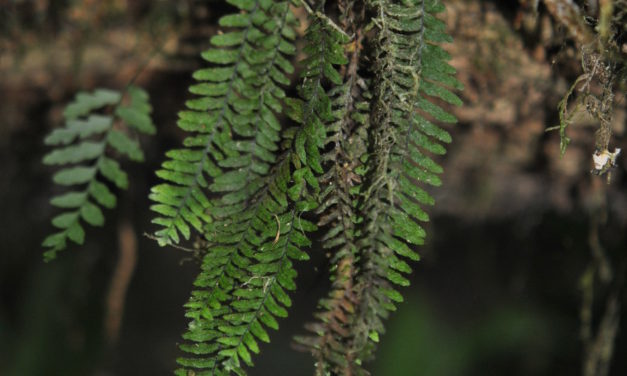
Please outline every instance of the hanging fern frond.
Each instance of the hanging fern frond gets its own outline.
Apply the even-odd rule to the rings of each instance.
[[[462,102],[451,90],[462,88],[453,75],[456,71],[448,64],[449,56],[437,44],[452,41],[445,31],[444,24],[433,15],[445,9],[439,0],[407,1],[373,0],[367,3],[375,17],[373,21],[378,31],[374,44],[374,73],[372,114],[372,154],[367,163],[367,181],[363,184],[360,210],[364,220],[359,246],[360,270],[356,278],[355,291],[359,304],[350,331],[353,335],[350,352],[356,360],[354,374],[368,374],[359,364],[370,359],[384,328],[382,321],[403,298],[393,285],[408,286],[409,280],[403,275],[411,272],[411,266],[403,259],[418,260],[418,254],[410,247],[423,244],[425,232],[419,223],[429,219],[422,206],[433,204],[433,198],[419,186],[441,184],[438,174],[443,171],[430,156],[444,154],[446,150],[441,144],[450,142],[449,134],[431,121],[454,123],[456,119],[435,103],[435,99],[458,105]]]
[[[293,261],[309,259],[303,249],[311,244],[304,233],[316,229],[315,225],[303,218],[303,214],[316,208],[319,187],[316,175],[322,172],[319,149],[324,146],[325,124],[333,120],[330,100],[323,86],[323,81],[336,82],[339,75],[333,65],[346,64],[340,37],[317,20],[308,27],[307,37],[315,47],[306,47],[307,56],[300,94],[302,99],[285,99],[288,115],[302,126],[285,129],[282,135],[283,153],[275,144],[279,139],[262,108],[265,86],[255,84],[256,106],[250,117],[253,121],[249,131],[238,133],[229,145],[239,153],[220,162],[221,172],[208,187],[221,196],[212,201],[212,223],[206,227],[206,236],[210,243],[190,300],[186,305],[188,317],[192,319],[184,337],[187,342],[180,347],[190,355],[177,361],[185,368],[177,370],[178,376],[191,373],[211,375],[245,374],[243,367],[252,365],[251,353],[259,352],[258,341],[269,342],[267,328],[278,329],[277,318],[285,317],[291,302],[287,292],[295,289]],[[253,16],[258,19],[264,15],[288,21],[292,18],[287,2],[277,2],[268,9],[261,8],[265,14]],[[256,77],[252,82],[271,82],[266,70],[260,69],[259,74],[265,74],[265,78]],[[265,53],[270,64],[277,64],[277,58]],[[274,27],[263,30],[268,34],[276,31]],[[271,168],[265,166],[277,159]]]
[[[211,375],[244,374],[243,365],[253,366],[251,352],[259,353],[258,341],[269,342],[267,328],[278,329],[277,317],[286,317],[291,301],[286,291],[294,290],[296,273],[292,266],[292,260],[306,260],[309,256],[300,250],[310,244],[303,234],[316,228],[313,224],[299,217],[296,209],[288,207],[288,199],[285,192],[290,178],[288,159],[279,168],[258,206],[246,238],[233,245],[214,246],[204,258],[201,273],[194,284],[195,289],[190,300],[186,305],[187,317],[192,319],[184,336],[186,342],[179,347],[189,355],[176,361],[183,367],[176,371],[176,375],[201,374]],[[253,230],[253,226],[263,230]],[[270,215],[272,211],[280,214]]]
[[[275,162],[276,143],[280,126],[274,114],[281,111],[280,99],[286,95],[280,86],[291,83],[286,75],[294,72],[288,57],[296,51],[291,41],[295,38],[294,26],[297,22],[286,1],[228,0],[231,4],[239,8],[241,12],[222,17],[219,22],[221,26],[231,28],[231,31],[214,36],[211,41],[215,47],[203,53],[203,58],[215,66],[194,72],[194,78],[202,83],[191,86],[190,91],[202,97],[187,101],[187,110],[179,114],[178,127],[193,134],[184,140],[185,148],[170,151],[166,154],[169,159],[156,174],[168,182],[154,187],[150,198],[157,203],[151,207],[159,216],[152,221],[163,227],[155,233],[161,245],[179,243],[181,234],[185,239],[190,239],[190,227],[202,233],[204,226],[211,223],[213,215],[224,217],[230,215],[228,210],[212,207],[207,190],[219,193],[232,191],[225,202],[242,205],[258,191],[263,181],[259,176],[267,175],[271,164]],[[233,170],[221,177],[224,168]]]
[[[81,92],[64,110],[65,127],[56,129],[47,136],[44,142],[57,148],[44,157],[43,164],[65,166],[53,176],[53,180],[56,184],[69,187],[80,186],[73,190],[52,198],[51,204],[66,211],[52,219],[52,224],[61,231],[47,237],[43,242],[43,246],[49,249],[44,253],[44,260],[49,261],[55,258],[58,252],[66,248],[68,239],[78,244],[83,244],[85,236],[82,221],[94,226],[102,226],[105,220],[101,208],[114,208],[117,200],[107,184],[101,178],[107,180],[118,188],[126,189],[128,185],[128,177],[116,160],[111,157],[110,150],[140,163],[145,158],[138,142],[129,136],[128,130],[133,129],[141,133],[154,134],[156,130],[150,117],[151,108],[147,93],[138,87],[130,86],[125,93],[130,99],[126,102],[122,101],[124,95],[119,92],[100,88],[92,93]],[[101,110],[113,108],[114,115],[108,115]]]
[[[369,113],[369,94],[364,80],[358,73],[360,62],[363,33],[364,8],[352,2],[339,2],[341,27],[355,37],[346,47],[349,57],[349,62],[342,73],[342,85],[334,87],[330,92],[335,120],[328,129],[326,144],[327,153],[323,155],[323,166],[325,173],[319,178],[322,191],[319,199],[321,204],[317,211],[320,217],[318,225],[329,228],[321,239],[323,247],[332,250],[330,259],[332,287],[328,296],[320,300],[318,305],[321,310],[315,314],[317,322],[310,323],[305,326],[314,335],[295,337],[296,342],[312,353],[316,361],[316,375],[345,374],[344,370],[353,362],[346,346],[351,335],[348,329],[350,325],[349,321],[358,303],[354,291],[354,281],[357,245],[356,234],[358,224],[362,219],[357,215],[354,206],[358,199],[359,187],[362,178],[359,174],[363,158],[367,151],[367,133]]]

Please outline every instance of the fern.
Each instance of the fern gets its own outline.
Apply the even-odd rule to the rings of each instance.
[[[376,16],[373,21],[378,30],[374,46],[374,96],[371,117],[373,139],[371,145],[373,157],[367,161],[366,181],[363,186],[360,210],[364,219],[359,241],[360,271],[356,278],[355,293],[359,302],[350,332],[354,334],[350,351],[358,361],[353,365],[355,374],[364,374],[359,362],[370,359],[384,328],[382,321],[402,298],[393,285],[408,286],[410,281],[403,275],[412,271],[404,259],[418,260],[419,256],[409,246],[423,244],[425,232],[418,222],[428,221],[428,217],[421,205],[433,205],[433,199],[419,186],[426,184],[438,186],[441,182],[438,175],[443,170],[431,159],[430,154],[445,154],[445,149],[440,142],[450,143],[450,135],[429,120],[453,123],[455,118],[429,99],[436,98],[458,105],[462,103],[447,87],[460,89],[461,85],[452,76],[456,71],[446,63],[449,57],[436,43],[451,41],[444,31],[444,24],[433,16],[444,9],[439,1],[433,0],[399,2],[383,0],[369,1],[368,5]]]
[[[125,94],[129,97],[128,104],[122,102],[123,94],[119,92],[100,88],[92,93],[79,92],[73,102],[66,107],[64,113],[65,127],[53,131],[45,140],[45,144],[56,146],[56,149],[47,154],[43,160],[43,164],[66,166],[54,175],[53,180],[56,184],[69,187],[76,186],[82,187],[51,198],[51,204],[66,211],[53,218],[52,223],[59,231],[47,237],[43,242],[43,246],[49,249],[44,253],[44,260],[49,261],[55,258],[58,252],[67,248],[68,239],[77,244],[83,244],[85,236],[82,221],[94,226],[102,226],[105,220],[101,207],[110,209],[116,206],[116,197],[101,177],[121,189],[126,189],[128,185],[128,177],[116,160],[106,152],[110,150],[124,155],[131,160],[139,162],[143,161],[144,155],[137,141],[129,137],[128,132],[132,129],[147,134],[154,134],[156,130],[150,118],[151,107],[148,102],[148,96],[143,90],[130,85]],[[95,112],[113,107],[113,115]]]
[[[186,239],[190,238],[190,227],[203,233],[203,227],[212,223],[211,215],[230,216],[229,208],[211,208],[211,201],[207,196],[207,189],[217,193],[231,192],[222,205],[242,205],[253,196],[263,183],[261,176],[267,175],[271,164],[275,162],[276,144],[280,127],[274,113],[282,110],[279,100],[286,95],[278,85],[286,85],[290,82],[286,75],[294,71],[287,57],[296,51],[293,45],[295,18],[288,8],[288,2],[244,0],[229,0],[231,4],[243,11],[220,18],[220,25],[235,30],[212,37],[212,44],[216,47],[203,53],[203,58],[216,66],[196,71],[193,77],[202,82],[191,87],[189,91],[202,97],[186,102],[189,110],[179,113],[179,127],[194,134],[184,140],[185,148],[167,152],[169,159],[156,174],[169,182],[152,188],[151,199],[158,203],[151,208],[162,216],[153,220],[163,228],[155,233],[161,245],[180,242],[180,234]],[[224,167],[232,170],[222,177]],[[232,135],[242,138],[235,142]],[[209,188],[210,179],[215,180]]]
[[[333,118],[329,99],[322,86],[323,77],[334,80],[339,76],[332,65],[346,63],[336,31],[331,31],[318,21],[314,21],[309,28],[308,35],[319,48],[308,50],[309,56],[305,62],[304,81],[301,92],[302,100],[295,99],[287,100],[290,116],[303,126],[286,129],[282,137],[285,150],[267,176],[257,176],[254,171],[257,154],[252,150],[246,164],[234,170],[224,171],[210,187],[223,195],[214,201],[214,221],[208,229],[210,247],[203,261],[201,273],[195,283],[196,289],[187,305],[188,317],[193,319],[185,336],[190,343],[180,346],[183,350],[199,357],[178,359],[184,368],[177,373],[183,375],[192,370],[207,370],[210,375],[231,372],[243,374],[242,363],[252,365],[251,352],[259,352],[257,341],[268,341],[267,328],[278,329],[277,317],[286,317],[291,301],[286,292],[295,288],[294,279],[296,275],[291,260],[303,260],[309,257],[301,250],[310,244],[303,232],[316,229],[313,224],[302,218],[302,214],[318,206],[315,199],[319,189],[315,174],[321,172],[319,149],[323,144],[325,133],[324,124]],[[277,3],[272,9],[287,11],[288,3]],[[265,147],[258,137],[255,143],[249,142],[251,148]],[[242,173],[255,179],[241,184]],[[270,125],[260,121],[256,126],[265,128]],[[224,193],[220,187],[230,187]],[[252,117],[259,121],[261,116]]]
[[[372,26],[377,29],[370,51],[375,64],[370,73],[374,79],[366,81],[359,76],[357,63],[347,69],[335,103],[341,116],[329,139],[334,146],[327,155],[330,162],[322,182],[326,187],[321,197],[320,224],[331,227],[323,238],[323,246],[334,250],[331,260],[332,292],[319,303],[322,310],[315,315],[319,321],[307,326],[316,336],[296,338],[297,342],[309,349],[316,359],[316,375],[340,374],[344,375],[367,374],[361,363],[371,358],[384,326],[382,321],[402,298],[392,285],[408,285],[408,281],[402,274],[412,271],[403,258],[418,260],[418,255],[409,246],[422,244],[425,233],[417,222],[429,220],[421,205],[432,204],[434,200],[418,186],[421,182],[439,186],[441,168],[431,159],[430,154],[442,154],[446,151],[439,142],[450,143],[450,135],[430,121],[455,122],[454,118],[428,99],[432,96],[457,105],[461,102],[447,87],[460,89],[461,85],[451,75],[455,72],[446,62],[449,56],[435,44],[449,40],[442,23],[432,16],[443,8],[437,1],[411,2],[370,1],[366,4],[368,12],[373,15]],[[353,3],[340,4],[349,25],[354,24],[355,12],[364,12]],[[352,61],[360,61],[359,48],[354,48]],[[359,38],[362,30],[354,27],[351,32]],[[355,46],[360,46],[361,40],[355,39]]]
[[[383,327],[382,321],[402,298],[392,285],[408,285],[405,274],[412,270],[403,258],[419,259],[409,245],[422,244],[425,233],[417,222],[429,220],[421,206],[434,201],[418,184],[439,185],[440,168],[430,156],[444,153],[451,136],[432,122],[455,122],[454,118],[435,103],[432,98],[459,105],[460,101],[450,90],[461,88],[447,62],[449,56],[436,44],[451,41],[434,14],[444,9],[437,0],[338,2],[340,27],[325,12],[325,2],[318,2],[313,10],[303,2],[311,16],[305,39],[299,99],[286,97],[283,87],[290,85],[296,21],[287,0],[229,0],[240,12],[222,17],[219,24],[228,30],[212,38],[213,47],[202,55],[212,65],[193,74],[199,82],[189,90],[200,96],[187,102],[187,110],[179,114],[178,126],[189,133],[183,148],[170,151],[157,175],[168,182],[152,188],[153,210],[158,213],[153,222],[160,226],[155,234],[161,246],[190,239],[193,229],[205,238],[207,246],[200,250],[201,268],[186,308],[189,325],[181,348],[187,355],[178,359],[177,375],[243,375],[253,363],[251,353],[259,353],[259,341],[269,342],[268,328],[278,329],[277,318],[285,317],[291,302],[288,292],[295,289],[293,261],[309,259],[303,249],[311,244],[305,234],[318,228],[307,219],[316,213],[319,226],[327,228],[321,244],[331,251],[332,292],[321,302],[316,322],[307,326],[315,334],[297,338],[297,342],[312,352],[317,361],[317,374],[366,374],[361,362],[370,359]],[[277,116],[283,112],[299,126],[282,126]]]
[[[323,156],[325,173],[319,178],[322,191],[319,199],[321,204],[317,210],[319,225],[329,228],[322,238],[322,246],[333,251],[330,261],[332,280],[331,293],[319,302],[321,310],[314,315],[318,321],[305,325],[314,335],[295,337],[296,342],[312,353],[316,360],[316,375],[326,375],[332,372],[340,375],[352,360],[346,345],[349,338],[350,317],[354,312],[357,302],[353,289],[357,254],[356,234],[359,218],[353,206],[357,199],[361,180],[359,172],[363,167],[361,161],[366,154],[369,104],[370,95],[364,80],[358,73],[360,67],[361,47],[363,32],[364,8],[357,6],[352,1],[346,4],[339,2],[342,27],[355,37],[346,49],[349,53],[349,63],[343,71],[341,83],[330,91],[335,121],[329,125],[326,143],[327,152]]]
[[[454,92],[463,89],[440,44],[452,41],[435,15],[444,10],[441,0],[339,0],[329,4],[324,0],[226,0],[237,11],[218,20],[223,30],[211,39],[212,47],[201,55],[209,66],[194,73],[193,99],[188,100],[176,123],[186,134],[182,147],[166,152],[166,160],[156,173],[164,182],[151,189],[158,245],[179,248],[195,234],[203,240],[194,244],[200,270],[185,308],[189,321],[175,375],[245,375],[262,343],[270,341],[268,329],[276,329],[292,303],[288,293],[296,288],[294,262],[309,259],[306,248],[313,244],[308,235],[320,228],[320,244],[329,257],[331,292],[320,300],[312,322],[306,325],[309,334],[297,337],[295,342],[315,357],[316,376],[369,374],[363,364],[372,359],[388,316],[403,299],[398,286],[409,286],[410,262],[420,260],[415,247],[423,244],[426,234],[421,224],[430,220],[425,207],[435,204],[426,186],[440,186],[442,169],[435,160],[444,154],[451,137],[439,124],[457,122],[442,106],[462,104]],[[58,231],[44,239],[44,260],[50,261],[71,242],[83,244],[85,236],[84,223],[101,227],[105,220],[102,208],[115,208],[117,200],[113,187],[126,189],[129,179],[114,156],[121,154],[136,162],[145,158],[131,131],[154,134],[147,93],[130,85],[124,93],[104,89],[79,94],[65,110],[66,125],[50,134],[44,142],[55,147],[42,162],[63,167],[53,177],[54,182],[71,190],[51,199],[52,205],[65,210],[51,220]],[[560,134],[562,155],[570,141],[565,133],[573,114],[566,112],[569,98],[579,83],[586,83],[576,102],[601,122],[596,134],[595,174],[609,173],[621,149],[609,152],[614,88],[624,82],[624,60],[619,51],[624,2],[602,1],[595,34],[584,22],[576,5],[564,11],[556,1],[545,1],[548,10],[570,29],[583,46],[583,72],[560,103]],[[310,16],[304,39],[297,98],[287,98],[296,53],[298,21],[292,10],[301,5]],[[594,80],[601,91],[596,94],[590,91]]]
[[[286,1],[267,1],[249,2],[231,1],[243,12],[223,17],[220,24],[239,28],[212,38],[215,48],[202,54],[208,61],[219,65],[195,73],[197,79],[221,80],[192,86],[192,91],[207,96],[187,102],[191,111],[183,112],[179,124],[185,130],[199,132],[185,140],[186,149],[167,153],[175,160],[166,162],[158,175],[172,182],[154,188],[152,198],[159,203],[152,208],[163,216],[154,221],[165,227],[157,232],[162,244],[180,241],[179,234],[188,239],[190,235],[188,224],[205,233],[209,244],[190,301],[186,304],[187,315],[191,320],[181,349],[191,355],[177,360],[182,367],[176,374],[243,374],[243,364],[252,365],[251,353],[259,352],[257,341],[268,341],[267,328],[278,329],[277,317],[285,317],[291,302],[286,292],[295,288],[292,261],[309,258],[301,249],[310,244],[303,232],[315,230],[315,226],[302,217],[302,213],[315,208],[318,184],[314,174],[322,172],[318,148],[322,146],[325,133],[322,123],[331,117],[330,103],[320,84],[323,73],[334,78],[338,74],[330,65],[344,62],[341,48],[329,36],[322,39],[330,47],[310,51],[301,100],[287,100],[291,117],[302,123],[302,127],[281,130],[275,114],[283,111],[280,101],[285,95],[280,86],[290,84],[285,74],[294,71],[286,56],[295,53],[293,45],[295,19]],[[194,153],[197,157],[185,161],[174,154],[180,155]],[[211,184],[205,180],[205,174],[212,178]],[[319,27],[315,22],[310,29]]]

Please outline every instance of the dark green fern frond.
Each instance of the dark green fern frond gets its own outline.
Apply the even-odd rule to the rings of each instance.
[[[126,189],[128,185],[128,177],[116,160],[111,158],[111,150],[124,155],[131,160],[141,162],[144,157],[138,142],[129,136],[127,127],[148,134],[154,134],[156,130],[149,116],[152,109],[148,102],[148,95],[141,89],[131,86],[125,91],[129,98],[128,103],[121,102],[123,95],[116,91],[99,89],[91,93],[79,93],[73,102],[66,107],[64,114],[66,120],[65,127],[53,131],[45,140],[46,145],[53,145],[58,147],[43,158],[43,164],[66,166],[54,175],[53,180],[57,185],[80,187],[51,199],[51,204],[66,211],[52,219],[52,224],[61,231],[47,237],[43,242],[43,246],[49,249],[44,253],[44,260],[49,261],[55,258],[58,252],[66,248],[68,239],[78,244],[83,244],[85,236],[82,221],[94,226],[103,226],[105,219],[100,207],[111,208],[115,207],[117,199],[102,178],[122,189]],[[113,107],[114,115],[108,115],[101,110]]]
[[[206,228],[210,246],[203,260],[202,269],[187,307],[187,316],[192,319],[184,338],[188,341],[180,347],[190,356],[177,360],[183,367],[176,374],[185,375],[190,373],[212,375],[245,374],[244,365],[252,366],[251,352],[259,352],[258,341],[269,342],[267,328],[278,329],[277,317],[286,317],[291,301],[287,292],[295,289],[293,260],[303,260],[309,257],[301,250],[310,244],[304,232],[315,230],[316,226],[304,219],[303,214],[316,208],[319,185],[315,174],[321,172],[319,148],[323,146],[326,134],[325,123],[332,120],[331,103],[322,85],[324,77],[340,77],[333,65],[346,63],[338,37],[318,22],[312,22],[307,35],[322,48],[306,48],[308,54],[301,93],[302,100],[293,99],[287,100],[290,116],[303,126],[286,129],[282,136],[283,151],[273,167],[259,171],[255,164],[269,163],[275,158],[274,137],[264,120],[254,134],[241,134],[233,143],[239,154],[231,159],[227,158],[220,164],[225,170],[209,187],[222,196],[212,202],[214,222]],[[247,151],[251,157],[229,169],[231,161],[235,161]],[[268,10],[270,14],[277,9],[287,10],[287,2],[280,2]],[[273,136],[268,140],[259,138],[259,134]]]
[[[432,122],[455,122],[455,118],[434,102],[433,98],[455,104],[462,103],[450,90],[462,88],[453,76],[455,70],[446,63],[449,57],[437,44],[450,41],[443,24],[433,16],[444,9],[438,0],[402,1],[375,0],[368,3],[375,17],[373,21],[377,29],[377,37],[374,44],[375,64],[374,98],[372,112],[372,156],[368,162],[368,180],[363,186],[361,212],[365,220],[360,241],[360,269],[355,289],[360,304],[355,317],[351,352],[361,361],[369,360],[384,328],[382,321],[402,298],[393,285],[406,286],[410,283],[404,275],[412,271],[405,259],[418,260],[418,254],[410,247],[424,243],[425,231],[418,223],[429,219],[422,206],[433,204],[433,200],[420,186],[441,184],[438,175],[443,170],[433,160],[431,156],[445,153],[445,149],[440,142],[451,142],[448,133]],[[356,364],[356,374],[366,374]]]
[[[367,134],[369,111],[368,93],[364,91],[366,84],[364,80],[358,73],[360,62],[363,33],[363,8],[358,6],[353,2],[340,3],[341,16],[340,23],[347,33],[356,37],[345,47],[349,54],[349,62],[342,73],[343,85],[334,87],[330,92],[333,110],[336,119],[328,128],[326,144],[327,151],[323,156],[323,166],[325,173],[319,178],[322,190],[319,200],[321,204],[317,211],[320,217],[318,225],[327,227],[326,233],[322,239],[322,245],[331,251],[330,259],[332,286],[328,296],[320,300],[318,305],[321,310],[315,314],[317,321],[305,326],[314,335],[295,338],[296,342],[312,353],[316,361],[316,375],[344,374],[353,362],[346,346],[351,336],[349,330],[351,317],[358,303],[354,291],[355,264],[357,255],[356,234],[358,224],[361,220],[354,208],[359,196],[361,162],[367,151]]]
[[[202,82],[191,87],[189,91],[202,97],[187,102],[188,110],[179,114],[178,127],[193,134],[183,141],[185,148],[169,151],[167,155],[169,159],[156,174],[168,182],[154,187],[150,198],[157,203],[151,208],[160,215],[152,221],[162,227],[156,234],[160,244],[179,243],[181,234],[186,240],[191,236],[190,226],[200,232],[204,231],[203,227],[212,222],[211,216],[217,216],[218,221],[232,214],[229,208],[212,208],[207,193],[208,189],[214,192],[231,192],[220,205],[244,205],[261,187],[263,180],[260,176],[267,175],[271,164],[275,162],[276,143],[280,126],[274,114],[281,111],[280,99],[286,95],[280,85],[289,85],[287,75],[294,71],[287,57],[295,52],[292,42],[296,20],[285,1],[229,0],[242,12],[225,16],[220,19],[220,25],[233,30],[212,37],[212,43],[216,48],[203,52],[202,57],[215,66],[195,72],[194,78]]]

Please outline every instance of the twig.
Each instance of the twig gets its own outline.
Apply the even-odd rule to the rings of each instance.
[[[330,26],[338,32],[350,40],[353,40],[354,36],[349,35],[332,20],[322,12],[313,10],[306,0],[300,0],[307,13],[324,21]]]
[[[281,224],[279,219],[277,215],[275,213],[274,216],[277,222],[277,230],[275,238],[273,242],[273,245],[276,245],[278,242],[280,238],[281,230]]]
[[[180,250],[191,253],[198,253],[198,249],[189,248],[181,246],[176,244],[170,243],[167,244],[167,245]],[[148,238],[152,240],[158,241],[160,239],[155,236],[151,234],[145,233],[144,231],[143,236]]]
[[[577,40],[582,45],[587,45],[593,42],[596,39],[592,31],[585,25],[583,16],[577,4],[572,0],[543,0],[548,10],[556,20],[565,26],[568,30]]]

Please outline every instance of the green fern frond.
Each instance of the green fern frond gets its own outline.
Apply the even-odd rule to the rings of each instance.
[[[121,122],[129,128],[145,134],[154,134],[156,130],[149,115],[152,109],[148,102],[147,92],[131,85],[126,92],[129,98],[127,105],[121,101],[123,96],[120,92],[100,88],[92,93],[79,92],[73,102],[66,107],[64,113],[65,127],[55,130],[47,136],[44,143],[58,147],[43,158],[43,164],[66,166],[54,175],[53,180],[57,185],[82,187],[52,198],[51,205],[67,210],[51,220],[52,224],[61,231],[47,237],[43,242],[43,246],[49,249],[44,253],[45,262],[55,258],[57,253],[66,248],[68,239],[77,244],[83,244],[85,236],[82,221],[94,226],[103,226],[105,219],[100,207],[109,208],[115,207],[117,199],[106,184],[101,181],[101,177],[121,189],[126,189],[128,185],[128,177],[117,161],[107,154],[107,150],[112,150],[134,161],[141,162],[145,158],[138,142],[130,137],[125,129],[115,125]],[[114,106],[114,116],[94,112]]]
[[[278,329],[277,318],[286,316],[291,302],[287,292],[295,289],[294,279],[296,274],[291,261],[309,259],[302,249],[310,244],[304,232],[316,230],[315,225],[303,218],[303,214],[316,208],[319,185],[315,174],[321,172],[319,151],[326,136],[325,123],[332,120],[331,103],[322,85],[323,79],[339,75],[333,65],[346,63],[335,31],[331,32],[317,22],[313,22],[308,29],[308,37],[322,42],[323,48],[306,49],[309,55],[305,62],[304,80],[300,93],[302,99],[286,99],[289,108],[286,112],[302,126],[285,129],[282,136],[284,151],[272,168],[259,170],[255,163],[271,163],[279,151],[273,146],[275,130],[262,120],[251,134],[237,134],[238,138],[232,143],[239,153],[233,160],[249,153],[249,158],[229,170],[230,162],[221,164],[225,171],[208,186],[221,196],[212,203],[214,220],[205,230],[210,244],[191,298],[187,305],[187,316],[192,319],[184,338],[188,341],[180,347],[190,355],[177,361],[184,367],[176,372],[184,376],[190,373],[212,375],[245,374],[244,365],[252,366],[251,353],[259,352],[258,341],[269,342],[267,328]],[[279,2],[267,11],[271,14],[280,9],[287,12],[288,2]],[[260,134],[273,136],[267,140],[259,138]],[[264,155],[255,151],[264,148]],[[264,118],[260,110],[258,118]]]
[[[192,228],[202,233],[205,225],[209,225],[214,215],[218,221],[230,213],[229,208],[213,208],[206,191],[231,192],[220,205],[244,205],[260,188],[264,181],[258,177],[268,174],[270,166],[274,162],[280,125],[274,113],[282,111],[280,101],[285,95],[281,86],[291,83],[286,75],[294,72],[288,56],[294,54],[295,49],[291,41],[295,38],[294,26],[297,21],[289,9],[289,2],[242,0],[229,0],[242,12],[225,16],[220,19],[220,25],[233,30],[211,38],[215,48],[202,53],[203,58],[215,66],[196,71],[193,77],[202,83],[191,86],[190,92],[202,96],[187,102],[188,110],[179,114],[178,127],[193,134],[184,140],[185,148],[170,151],[166,154],[169,159],[156,174],[168,182],[154,187],[150,198],[157,203],[151,207],[159,216],[152,221],[162,227],[155,233],[161,245],[180,242],[180,235],[189,240]],[[223,169],[232,170],[224,174]]]
[[[438,176],[443,170],[433,160],[431,155],[445,154],[446,149],[440,144],[450,142],[450,135],[431,121],[455,123],[455,118],[440,107],[433,99],[441,100],[458,105],[462,101],[450,90],[462,88],[453,75],[456,71],[448,65],[449,56],[437,44],[451,41],[442,22],[433,15],[445,9],[438,0],[402,1],[375,0],[367,2],[375,16],[373,22],[378,29],[375,44],[375,54],[372,120],[373,130],[372,156],[368,161],[367,180],[363,186],[360,210],[365,220],[359,243],[360,271],[356,278],[355,293],[360,304],[353,321],[351,351],[359,361],[369,360],[384,329],[382,322],[403,298],[393,285],[408,286],[409,280],[403,275],[411,272],[411,266],[403,259],[418,260],[420,256],[410,247],[423,244],[425,232],[418,222],[428,221],[428,216],[423,209],[423,205],[433,205],[433,199],[420,186],[425,184],[437,186],[441,184]],[[356,362],[355,374],[367,374]]]

